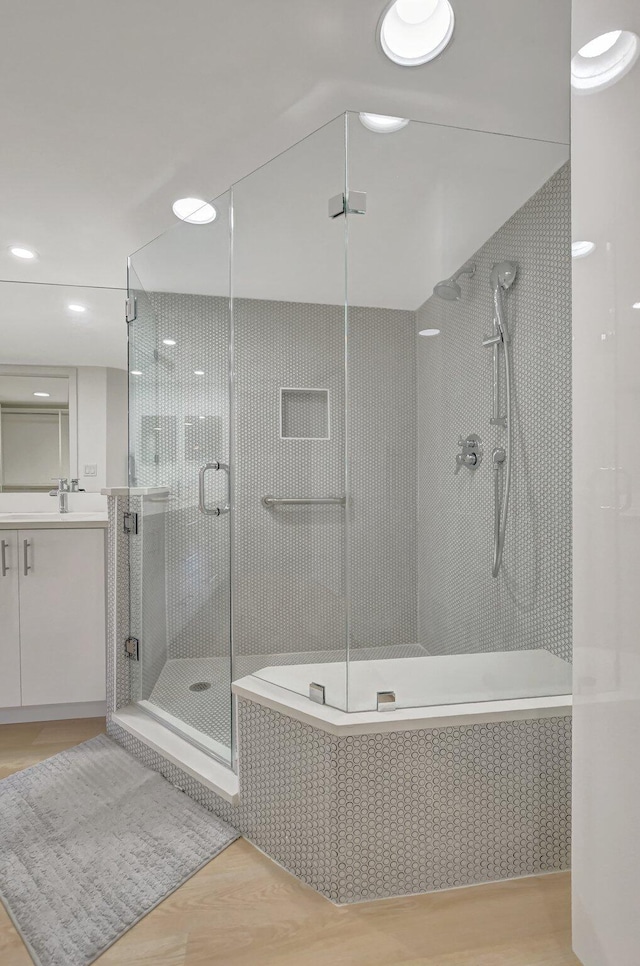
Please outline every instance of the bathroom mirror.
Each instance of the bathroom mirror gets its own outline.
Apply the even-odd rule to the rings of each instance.
[[[75,445],[76,413],[76,383],[75,372],[58,369],[38,369],[16,366],[0,366],[0,489],[4,492],[45,492],[54,487],[56,478],[69,478],[77,476],[77,449]]]
[[[125,290],[23,282],[0,282],[0,493],[44,494],[55,487],[55,478],[79,479],[79,489],[96,493],[108,485],[125,485],[127,481],[127,327],[124,321]]]

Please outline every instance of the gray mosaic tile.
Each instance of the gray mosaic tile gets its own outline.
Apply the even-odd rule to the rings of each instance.
[[[433,654],[537,648],[543,647],[565,660],[571,661],[572,592],[571,493],[571,280],[570,169],[567,163],[472,257],[477,266],[475,278],[462,280],[463,296],[457,303],[431,297],[417,313],[417,328],[439,327],[441,336],[418,339],[417,359],[418,397],[418,621],[420,642]],[[506,297],[514,372],[514,432],[513,485],[502,572],[496,580],[491,575],[493,536],[493,472],[490,455],[495,446],[504,444],[504,430],[490,426],[492,398],[491,352],[482,347],[482,338],[491,331],[492,308],[489,275],[494,262],[508,258],[518,263],[518,277]],[[458,436],[476,432],[482,439],[485,458],[478,471],[454,473]]]
[[[423,892],[567,869],[570,861],[571,719],[562,717],[461,727],[337,738],[251,702],[239,700],[240,805],[230,805],[117,726],[111,726],[109,733],[133,754],[231,824],[288,870],[335,902],[346,903]]]

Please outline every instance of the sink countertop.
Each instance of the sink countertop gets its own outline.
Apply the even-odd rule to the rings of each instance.
[[[108,524],[108,513],[101,511],[77,512],[72,511],[65,514],[61,514],[57,512],[37,512],[31,513],[18,511],[11,513],[0,513],[0,530],[28,529],[81,528],[106,528]]]

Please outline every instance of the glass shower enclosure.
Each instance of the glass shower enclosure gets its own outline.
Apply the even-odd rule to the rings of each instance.
[[[561,535],[568,480],[556,474],[549,513],[541,496],[550,486],[549,471],[531,458],[543,441],[560,460],[565,443],[564,397],[550,398],[570,359],[569,254],[567,146],[414,122],[391,134],[374,133],[348,112],[269,162],[212,202],[217,217],[208,224],[179,223],[129,259],[129,320],[130,491],[139,508],[138,533],[130,542],[130,629],[141,645],[130,669],[132,700],[168,726],[228,764],[234,759],[231,681],[249,674],[345,711],[376,711],[386,700],[398,707],[566,693],[568,660],[567,584]],[[489,270],[501,256],[518,261],[521,274],[510,298],[518,417],[512,509],[500,578],[491,578],[494,482],[489,454],[504,443],[503,426],[491,422],[492,363],[481,342],[492,326]],[[539,306],[541,324],[556,318],[555,331],[527,331],[528,314],[544,272],[555,272],[557,303]],[[461,298],[448,303],[433,295],[433,286],[474,258],[475,273],[460,280]],[[456,473],[458,444],[476,434],[485,464]],[[519,670],[497,663],[507,653],[521,661]],[[539,393],[545,395],[547,425],[541,415]],[[539,377],[548,344],[549,372]]]

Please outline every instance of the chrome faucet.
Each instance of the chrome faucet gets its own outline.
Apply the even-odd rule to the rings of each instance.
[[[476,434],[470,433],[466,438],[460,437],[458,443],[461,448],[461,452],[456,455],[456,464],[454,474],[458,473],[463,465],[472,470],[482,463],[483,453],[480,437]]]
[[[69,512],[68,507],[68,498],[69,486],[67,478],[53,478],[57,480],[58,486],[57,488],[50,491],[49,495],[53,497],[58,497],[58,513],[65,513]]]

